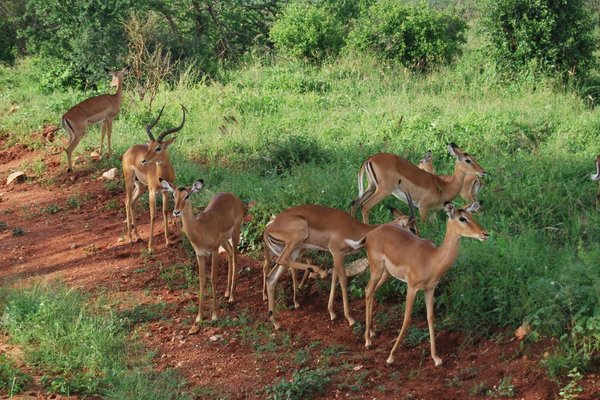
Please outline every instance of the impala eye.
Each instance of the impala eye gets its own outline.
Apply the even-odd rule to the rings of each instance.
[[[459,221],[463,222],[467,222],[467,219],[463,217],[461,217],[460,216]]]
[[[187,200],[188,200],[190,196],[191,195],[187,194],[184,199]]]
[[[473,162],[469,159],[464,160],[467,162],[465,163],[469,163],[469,164]]]
[[[161,147],[157,147],[155,150],[155,152],[160,152],[161,151]]]

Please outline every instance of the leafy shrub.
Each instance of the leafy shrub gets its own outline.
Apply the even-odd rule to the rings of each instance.
[[[337,54],[344,43],[342,25],[333,13],[324,7],[320,7],[309,2],[290,3],[283,11],[280,17],[274,24],[270,32],[270,37],[279,51],[285,55],[296,58],[305,58],[311,60],[318,60],[329,54]]]
[[[260,156],[263,166],[267,173],[273,173],[278,175],[290,170],[294,166],[314,162],[329,162],[329,157],[327,153],[314,138],[300,135],[289,135],[274,141],[267,140],[261,147],[264,151]]]
[[[24,390],[31,381],[32,380],[30,376],[20,371],[12,360],[7,357],[6,354],[0,354],[0,392],[6,392],[10,397]]]
[[[417,4],[406,4],[391,0],[381,0],[374,3],[362,13],[348,39],[349,48],[372,52],[386,59],[398,61],[404,66],[419,70],[426,70],[437,64],[450,63],[460,52],[460,45],[466,41],[464,36],[467,26],[465,22],[458,18],[444,12],[433,9],[425,2]]]
[[[491,42],[492,52],[502,69],[513,71],[528,67],[539,68],[548,72],[571,73],[585,73],[592,63],[594,50],[597,46],[597,40],[594,36],[593,19],[585,7],[583,0],[556,1],[552,0],[489,0],[484,11],[483,28]]]

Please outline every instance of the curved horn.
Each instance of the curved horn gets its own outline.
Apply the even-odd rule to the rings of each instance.
[[[413,222],[416,219],[414,206],[409,191],[407,191],[406,194],[407,201],[409,206],[409,224]]]
[[[181,105],[183,116],[181,124],[177,127],[176,128],[172,128],[163,132],[159,135],[157,141],[161,143],[165,136],[169,134],[174,133],[182,129],[185,123],[187,109],[182,105]]]
[[[156,119],[150,124],[146,126],[146,131],[149,137],[152,141],[155,141],[155,139],[151,131],[151,130],[158,122],[161,116],[164,109],[165,105],[163,105]]]

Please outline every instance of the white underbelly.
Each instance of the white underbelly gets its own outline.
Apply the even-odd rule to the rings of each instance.
[[[397,268],[394,264],[390,262],[388,258],[384,256],[383,259],[384,265],[386,269],[392,276],[401,281],[406,283],[407,281],[407,277],[403,268]]]

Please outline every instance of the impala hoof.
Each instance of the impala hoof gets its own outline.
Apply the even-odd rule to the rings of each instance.
[[[349,325],[349,326],[353,326],[356,322],[353,318],[349,317],[351,318],[347,318]]]
[[[200,329],[197,325],[193,325],[188,332],[188,335],[192,335],[198,333]]]
[[[394,357],[391,356],[386,360],[386,364],[389,366],[393,364],[394,362]]]
[[[436,356],[437,357],[432,357],[434,361],[436,367],[437,367],[441,366],[443,362],[442,363],[442,359]]]
[[[217,315],[216,313],[212,315],[211,320],[213,321],[217,321],[218,319]]]
[[[328,275],[326,271],[322,270],[319,273],[319,275],[321,279],[325,279],[327,276]]]
[[[300,308],[300,304],[296,302],[294,304],[294,309],[297,310]]]

